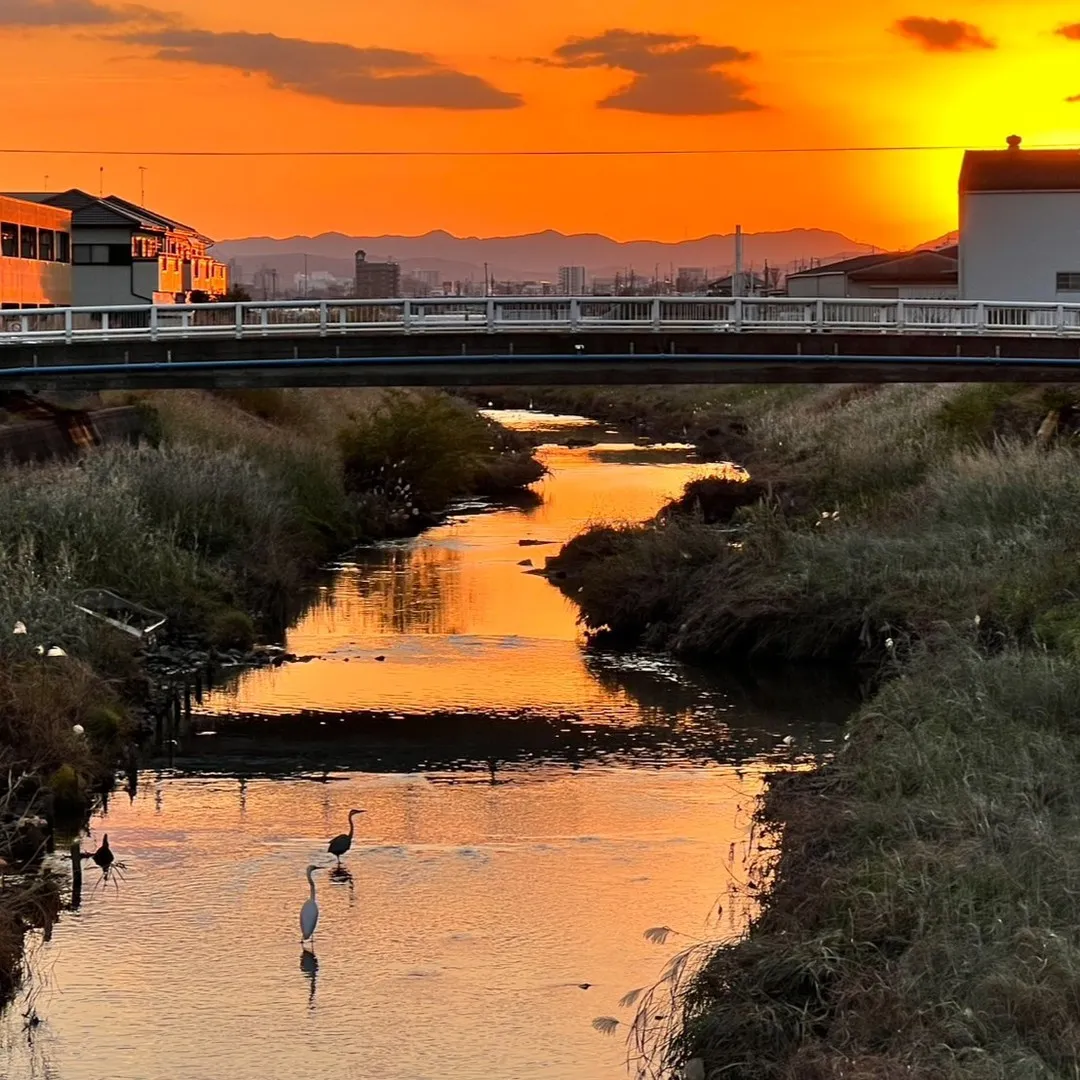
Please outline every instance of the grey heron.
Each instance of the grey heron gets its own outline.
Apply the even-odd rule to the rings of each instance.
[[[349,831],[334,837],[328,844],[328,852],[336,857],[338,866],[340,867],[341,857],[350,849],[354,834],[354,816],[366,811],[360,809],[352,809],[349,813]]]
[[[323,868],[314,864],[307,866],[306,875],[310,890],[310,896],[303,904],[300,911],[300,925],[302,932],[302,943],[308,942],[311,938],[317,925],[319,914],[318,906],[316,900],[315,884],[312,876],[313,872]]]

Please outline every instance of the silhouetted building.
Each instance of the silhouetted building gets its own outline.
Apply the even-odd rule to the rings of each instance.
[[[921,250],[906,252],[876,253],[847,259],[788,275],[786,285],[788,296],[801,298],[934,299],[956,299],[958,294],[958,250],[955,245],[935,251]]]
[[[975,301],[1080,302],[1080,153],[1075,150],[1021,150],[1021,138],[1012,135],[1005,151],[967,151],[962,167],[959,188],[960,249],[959,269],[961,297]]]
[[[367,262],[366,251],[356,251],[354,294],[357,299],[377,299],[398,297],[401,293],[400,279],[401,275],[399,264],[392,262]]]
[[[70,306],[72,302],[72,275],[70,245],[71,215],[69,211],[11,197],[0,196],[0,308],[30,308],[44,306]]]
[[[574,296],[579,297],[585,295],[586,277],[586,268],[582,266],[564,266],[559,268],[558,275],[558,294],[566,296]]]

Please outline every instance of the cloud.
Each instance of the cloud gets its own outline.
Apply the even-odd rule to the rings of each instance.
[[[896,30],[915,41],[928,51],[953,52],[996,49],[996,43],[985,36],[978,26],[958,20],[945,20],[912,16],[899,20],[895,25]]]
[[[718,68],[752,59],[751,54],[732,46],[708,44],[693,36],[611,29],[599,35],[586,38],[572,38],[555,50],[552,57],[536,61],[547,66],[575,69],[586,68],[608,68],[633,74],[631,82],[598,102],[598,107],[667,115],[717,115],[760,110],[762,106],[747,96],[751,87],[740,78]]]
[[[1062,25],[1055,33],[1071,41],[1076,41],[1080,42],[1080,23]]]
[[[114,25],[140,21],[168,22],[168,16],[138,5],[122,5],[114,7],[91,0],[0,0],[0,27],[39,28]]]
[[[122,40],[130,44],[154,47],[158,60],[218,66],[267,76],[272,86],[344,104],[460,110],[509,109],[523,105],[521,96],[500,90],[482,78],[447,68],[425,54],[382,48],[361,48],[345,44],[278,37],[271,33],[219,32],[173,28],[125,34]]]

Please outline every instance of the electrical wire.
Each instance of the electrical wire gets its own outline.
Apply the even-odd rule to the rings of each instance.
[[[737,147],[703,148],[629,149],[440,150],[334,149],[296,150],[138,150],[0,147],[0,155],[195,158],[496,158],[523,157],[649,157],[891,153],[955,152],[970,150],[1000,150],[1002,147],[975,147],[959,145],[897,145],[893,146],[836,146],[751,148]],[[1025,150],[1080,150],[1078,144],[1040,144],[1027,146]]]

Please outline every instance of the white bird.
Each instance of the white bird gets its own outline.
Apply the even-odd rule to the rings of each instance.
[[[15,623],[12,632],[15,635],[27,635],[27,629],[25,623],[20,620]]]
[[[84,726],[79,723],[74,724],[72,729],[74,734],[78,736],[82,736],[85,732]]]
[[[795,738],[790,735],[784,738],[783,741],[784,745],[789,746],[793,746],[795,742]]]
[[[67,652],[58,646],[51,646],[45,654],[48,657],[67,657]]]
[[[302,943],[310,940],[316,928],[319,916],[318,906],[316,900],[315,885],[312,876],[313,872],[323,868],[313,864],[307,867],[306,874],[310,889],[310,896],[303,904],[300,911],[300,925],[302,932]]]

